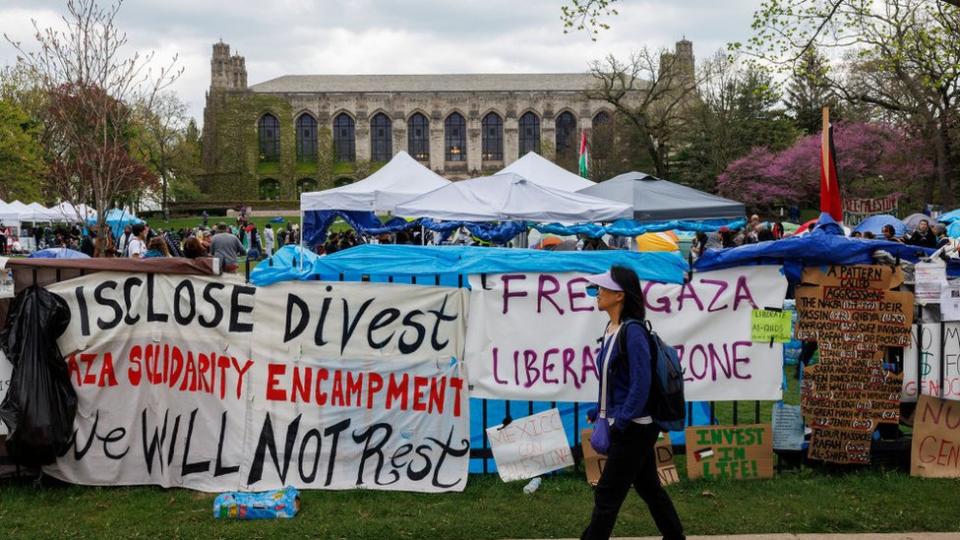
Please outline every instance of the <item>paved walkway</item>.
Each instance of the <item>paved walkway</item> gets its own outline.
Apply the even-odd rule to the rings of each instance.
[[[775,534],[741,535],[693,536],[688,536],[688,540],[955,540],[960,539],[960,532],[953,533],[891,533],[887,534],[875,533],[853,534]],[[660,537],[617,537],[616,540],[660,540]]]

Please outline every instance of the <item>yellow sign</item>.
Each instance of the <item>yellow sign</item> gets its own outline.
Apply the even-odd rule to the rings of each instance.
[[[785,343],[790,341],[792,337],[792,317],[791,312],[787,311],[761,310],[752,310],[751,324],[752,328],[751,336],[753,342],[770,342],[771,340],[775,342]]]

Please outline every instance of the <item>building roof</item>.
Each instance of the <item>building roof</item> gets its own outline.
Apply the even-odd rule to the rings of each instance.
[[[250,86],[251,91],[262,93],[284,93],[359,92],[463,92],[484,91],[488,92],[505,91],[583,91],[597,83],[590,73],[568,73],[564,74],[456,74],[384,75],[287,75]]]

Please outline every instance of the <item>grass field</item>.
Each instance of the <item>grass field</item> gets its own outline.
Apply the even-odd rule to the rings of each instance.
[[[523,482],[504,484],[495,476],[471,476],[465,492],[433,495],[368,491],[303,491],[301,515],[286,522],[223,522],[212,518],[213,494],[148,487],[122,488],[58,487],[0,484],[0,538],[225,538],[248,539],[273,538],[354,538],[383,540],[395,538],[519,538],[578,537],[590,514],[593,492],[579,474],[567,473],[547,477],[538,492],[526,496],[521,490]],[[956,511],[960,481],[913,478],[901,472],[865,471],[836,475],[806,469],[765,481],[684,481],[668,488],[689,534],[715,534],[782,532],[865,532],[960,531],[960,515]],[[635,494],[629,494],[614,533],[619,536],[652,535],[657,533],[645,505]]]

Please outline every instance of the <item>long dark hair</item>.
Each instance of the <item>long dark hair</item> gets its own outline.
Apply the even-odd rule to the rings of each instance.
[[[623,289],[624,295],[624,302],[620,318],[622,322],[629,319],[644,321],[646,309],[643,294],[637,274],[631,269],[627,267],[618,265],[613,265],[610,270],[612,279]]]

